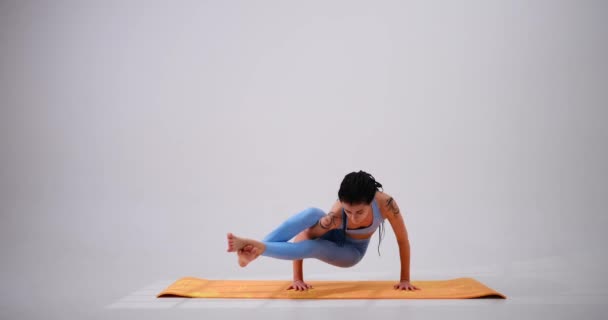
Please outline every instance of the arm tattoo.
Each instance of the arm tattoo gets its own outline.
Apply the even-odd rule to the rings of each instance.
[[[395,200],[391,197],[387,202],[387,206],[394,215],[399,215],[400,211],[398,206]]]
[[[333,212],[330,212],[324,217],[320,219],[319,218],[318,224],[324,229],[328,229],[334,225],[334,223],[335,217]],[[325,218],[328,217],[328,219]],[[325,220],[325,224],[324,222]]]

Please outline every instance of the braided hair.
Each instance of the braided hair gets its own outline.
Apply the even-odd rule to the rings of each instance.
[[[338,199],[343,202],[354,204],[364,203],[368,205],[373,201],[376,191],[382,190],[382,184],[376,181],[374,177],[370,174],[361,170],[360,171],[347,174],[344,178],[340,186],[338,193]],[[379,231],[378,254],[380,255],[379,247],[384,233],[384,220],[383,220],[379,227]],[[340,239],[339,244],[343,244],[346,236],[346,220],[343,224],[342,233],[342,239]]]

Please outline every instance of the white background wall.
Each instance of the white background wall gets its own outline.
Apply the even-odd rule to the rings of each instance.
[[[261,274],[289,278],[291,262],[263,258],[240,270],[234,255],[225,253],[227,231],[259,239],[290,215],[311,205],[328,210],[346,173],[362,170],[372,173],[397,200],[404,214],[412,248],[412,279],[430,278],[434,269],[439,278],[453,278],[468,270],[510,268],[516,262],[536,261],[557,256],[568,257],[571,264],[552,268],[575,270],[579,259],[591,259],[598,269],[580,270],[581,282],[606,274],[607,168],[608,36],[606,2],[598,1],[299,1],[4,1],[0,3],[0,231],[4,307],[28,306],[28,299],[61,299],[74,296],[70,290],[47,294],[68,283],[80,290],[96,290],[100,299],[109,301],[151,281],[187,276],[244,278]],[[313,260],[305,263],[306,273],[373,274],[399,279],[398,250],[389,225],[378,258],[376,234],[365,259],[351,270],[338,269]]]

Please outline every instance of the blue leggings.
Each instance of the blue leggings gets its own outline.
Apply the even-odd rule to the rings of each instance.
[[[350,267],[356,264],[361,260],[365,253],[370,239],[355,239],[346,237],[343,247],[337,244],[338,235],[344,231],[337,229],[331,230],[319,238],[310,240],[305,240],[297,242],[287,242],[302,231],[316,224],[316,222],[326,214],[320,209],[310,207],[290,217],[263,239],[266,248],[262,255],[279,259],[290,260],[298,260],[306,258],[315,258],[335,266],[342,267]]]

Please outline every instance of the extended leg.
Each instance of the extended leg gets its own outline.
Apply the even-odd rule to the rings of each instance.
[[[304,230],[315,225],[318,221],[326,215],[321,209],[310,207],[290,217],[264,238],[262,242],[254,240],[237,237],[230,233],[228,235],[228,252],[238,251],[239,255],[239,264],[243,267],[256,258],[260,254],[276,257],[280,259],[298,260],[308,257],[314,257],[331,264],[342,266],[349,266],[359,261],[361,255],[356,249],[348,248],[347,252],[354,250],[354,252],[344,255],[344,253],[336,254],[325,248],[317,248],[316,245],[306,244],[302,247],[298,247],[304,242],[292,243],[288,243],[288,241]],[[329,246],[339,247],[334,243],[330,241],[319,239]],[[266,245],[270,245],[271,249],[267,254],[263,254],[266,250]],[[244,249],[251,250],[255,249],[256,252],[250,251],[245,254],[240,251]],[[288,245],[296,245],[296,251],[292,248]],[[347,248],[340,247],[341,252]],[[287,246],[282,246],[279,244],[286,244]]]
[[[307,258],[315,258],[335,266],[342,267],[349,267],[354,265],[360,261],[363,256],[365,250],[361,251],[351,244],[346,244],[342,246],[333,241],[322,238],[311,240],[305,240],[293,243],[289,242],[262,242],[251,239],[241,238],[229,233],[228,235],[229,247],[228,252],[238,251],[247,246],[251,246],[251,251],[246,254],[239,254],[239,264],[242,268],[260,255],[285,260],[299,260]]]
[[[335,266],[342,267],[349,267],[355,265],[362,257],[361,252],[352,246],[347,245],[340,247],[334,242],[323,239],[316,239],[312,240],[306,240],[294,243],[286,242],[263,242],[265,248],[261,255],[278,259],[291,260],[298,260],[308,258],[315,258]]]

